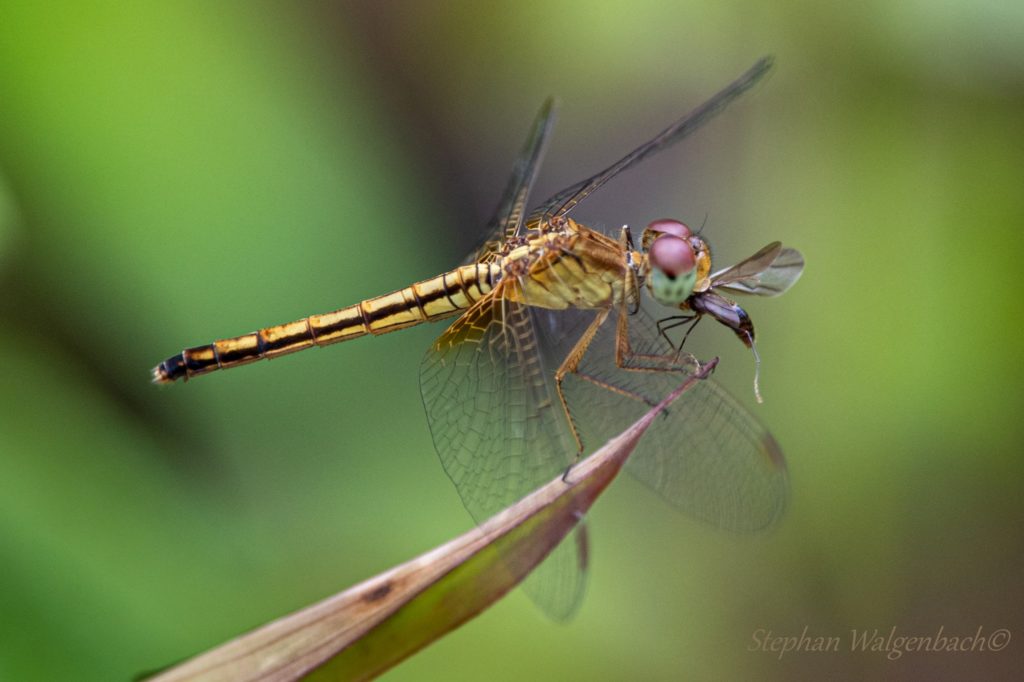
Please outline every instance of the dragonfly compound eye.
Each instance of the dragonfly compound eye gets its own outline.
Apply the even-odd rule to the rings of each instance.
[[[653,231],[673,235],[682,239],[689,239],[692,235],[692,231],[683,223],[677,220],[671,219],[659,219],[648,224],[647,229]]]
[[[648,254],[651,271],[648,282],[652,295],[662,304],[675,307],[682,303],[692,294],[697,279],[696,257],[693,249],[688,240],[670,234],[666,234],[654,240]]]

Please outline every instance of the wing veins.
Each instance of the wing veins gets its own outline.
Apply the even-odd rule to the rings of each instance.
[[[605,169],[587,179],[581,181],[558,193],[545,202],[542,209],[543,215],[549,219],[565,216],[589,195],[619,174],[636,165],[648,157],[686,138],[720,113],[734,100],[755,85],[772,67],[773,59],[767,56],[760,59],[746,72],[711,98],[657,135]]]
[[[776,241],[767,245],[751,256],[739,262],[712,275],[711,280],[712,286],[720,286],[759,275],[770,267],[782,250],[781,242]]]
[[[557,106],[555,98],[548,98],[543,104],[536,117],[526,140],[514,165],[513,170],[494,215],[488,224],[483,241],[463,263],[481,262],[496,255],[507,241],[518,236],[522,230],[528,198],[538,174],[556,118]]]

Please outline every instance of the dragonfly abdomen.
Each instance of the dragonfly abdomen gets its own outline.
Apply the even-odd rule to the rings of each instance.
[[[210,344],[186,349],[156,366],[152,373],[154,383],[167,383],[253,362],[262,359],[270,359],[316,346],[322,346],[357,338],[368,334],[379,335],[425,322],[446,318],[469,307],[492,289],[501,275],[500,265],[479,263],[464,266],[405,288],[328,313],[310,316],[297,321],[265,328],[249,334],[216,341]]]

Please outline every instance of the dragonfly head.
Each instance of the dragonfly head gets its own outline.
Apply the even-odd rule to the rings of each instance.
[[[653,297],[661,304],[672,307],[679,307],[695,292],[708,289],[708,274],[710,270],[710,253],[707,245],[684,224],[675,220],[663,219],[654,221],[648,225],[643,234],[642,243],[647,256],[649,271],[646,282]]]

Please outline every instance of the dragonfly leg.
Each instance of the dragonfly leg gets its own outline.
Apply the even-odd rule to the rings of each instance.
[[[602,380],[574,369],[573,374],[581,379],[589,382],[603,389],[643,403],[648,407],[654,407],[659,403],[640,394]],[[562,477],[562,482],[569,483],[568,476],[582,454],[582,445],[567,406],[566,412],[579,448],[576,460],[567,467]],[[560,379],[555,383],[559,388],[559,395],[562,399]],[[563,408],[567,405],[563,399]],[[663,413],[667,415],[667,410]]]
[[[649,407],[653,407],[657,405],[657,401],[648,398],[641,394],[610,383],[584,373],[576,372],[576,376],[606,390],[643,403]]]
[[[570,373],[577,373],[578,368],[581,361],[601,325],[607,320],[612,308],[606,308],[599,311],[593,320],[567,355],[555,373],[555,379],[556,391],[564,411],[577,447],[577,462],[583,451],[583,445],[563,391],[562,383],[566,375]]]
[[[622,369],[639,372],[690,371],[700,371],[700,362],[688,352],[684,360],[682,350],[682,343],[677,350],[674,345],[669,339],[668,344],[674,352],[659,354],[640,353],[633,350],[629,341],[628,316],[625,310],[621,310],[617,324],[616,339],[616,365]],[[659,332],[663,338],[668,338],[661,329],[661,322],[659,322]],[[674,320],[683,316],[677,316],[667,320]],[[687,317],[682,323],[686,322],[693,318]],[[637,361],[648,361],[648,365]]]

